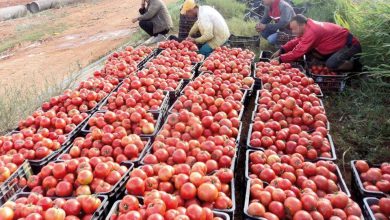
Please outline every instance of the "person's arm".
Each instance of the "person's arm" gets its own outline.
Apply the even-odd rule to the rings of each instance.
[[[269,15],[269,7],[265,7],[264,12],[264,14],[260,22],[262,24],[267,24],[271,22],[272,20],[270,16]]]
[[[192,27],[189,33],[189,37],[193,36],[193,35],[199,31],[198,21],[196,21]]]
[[[280,9],[281,15],[281,16],[278,22],[274,24],[269,23],[267,24],[265,29],[270,31],[275,32],[280,29],[286,27],[289,23],[291,19],[294,15],[294,12],[292,8],[284,4],[282,4]]]
[[[313,35],[307,35],[303,37],[302,37],[298,44],[294,47],[294,49],[287,53],[281,55],[280,57],[280,61],[283,62],[292,62],[298,59],[308,52],[313,44],[315,39]]]
[[[297,37],[289,41],[281,47],[281,53],[285,53],[289,52],[294,49],[297,44],[298,44],[301,39],[299,36],[299,38]]]
[[[198,20],[198,25],[201,35],[201,36],[195,39],[195,42],[201,44],[205,43],[214,38],[213,27],[213,23],[210,21],[205,19],[201,21],[201,25],[199,21]]]
[[[139,18],[138,16],[138,20],[149,20],[155,16],[159,11],[162,7],[161,3],[158,1],[154,1],[153,3],[149,3],[147,11],[142,15]]]

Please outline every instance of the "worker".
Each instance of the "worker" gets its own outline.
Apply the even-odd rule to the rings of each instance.
[[[200,6],[196,4],[194,0],[185,0],[181,12],[181,14],[191,17],[197,17],[197,20],[191,29],[189,33],[189,40],[201,45],[199,51],[199,52],[207,57],[216,48],[223,45],[229,38],[230,34],[228,26],[226,22],[220,13],[211,6]],[[199,31],[201,36],[197,38],[191,38]]]
[[[172,20],[170,15],[166,6],[162,0],[142,0],[141,9],[140,7],[139,11],[141,15],[131,20],[134,23],[139,21],[139,26],[151,37],[143,44],[151,44],[159,42],[166,39],[166,35],[170,30],[173,26]],[[145,6],[147,2],[147,6]]]
[[[191,17],[187,16],[184,14],[180,13],[179,22],[179,27],[178,34],[177,36],[173,35],[172,34],[169,38],[169,40],[175,40],[180,42],[186,39],[189,35],[189,33],[192,27],[197,20],[197,17]],[[198,37],[201,35],[198,33],[194,36]],[[195,1],[196,3],[196,0]]]
[[[309,19],[302,15],[296,15],[290,22],[290,27],[293,34],[297,36],[297,37],[282,46],[272,57],[278,59],[282,62],[293,62],[300,58],[306,54],[315,54],[316,58],[321,58],[326,60],[326,66],[333,71],[347,71],[359,68],[360,66],[359,59],[359,55],[362,51],[361,46],[357,38],[352,35],[347,29],[335,24],[326,22],[320,22],[310,19]]]
[[[295,16],[295,12],[290,4],[283,0],[263,0],[263,4],[267,7],[265,7],[264,15],[260,23],[256,24],[256,30],[261,33],[261,36],[266,39],[272,45],[278,45],[278,38],[282,35],[288,35],[292,36],[291,32],[288,28],[288,25],[292,17]],[[293,37],[288,38],[292,39]]]

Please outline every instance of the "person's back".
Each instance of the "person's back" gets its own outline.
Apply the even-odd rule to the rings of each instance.
[[[346,44],[347,38],[350,33],[347,29],[336,24],[327,22],[321,22],[310,19],[308,19],[307,25],[307,29],[305,29],[305,33],[303,37],[308,36],[314,36],[315,38],[313,44],[313,48],[315,49],[323,55],[327,55],[335,52],[340,49]]]
[[[223,44],[227,41],[230,36],[230,32],[228,26],[223,17],[219,12],[212,7],[210,6],[200,6],[199,9],[198,21],[199,25],[200,32],[202,33],[204,28],[212,24],[213,38],[207,42],[213,48],[215,48]]]

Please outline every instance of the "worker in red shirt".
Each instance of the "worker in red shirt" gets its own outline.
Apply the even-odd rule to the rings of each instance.
[[[321,58],[326,60],[326,66],[333,71],[349,71],[359,66],[359,55],[362,51],[358,39],[353,36],[347,29],[335,24],[326,22],[320,22],[309,19],[302,15],[295,15],[290,22],[290,28],[293,34],[297,37],[282,46],[280,50],[273,54],[273,58],[279,59],[282,62],[293,62],[300,58],[306,54],[317,54],[317,58]]]

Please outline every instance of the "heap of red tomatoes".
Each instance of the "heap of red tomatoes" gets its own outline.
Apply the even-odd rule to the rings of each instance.
[[[152,134],[155,129],[156,120],[153,114],[140,107],[134,108],[129,108],[124,111],[121,110],[101,112],[96,113],[89,119],[88,123],[91,131],[95,129],[100,129],[105,132],[109,132],[113,133],[116,129],[120,129],[124,128],[128,134],[138,134],[136,135],[145,134]]]
[[[215,49],[213,53],[206,59],[200,69],[203,72],[210,71],[217,75],[221,75],[223,73],[238,73],[245,77],[249,76],[251,71],[251,63],[255,55],[252,51],[247,50],[243,50],[239,48],[234,48],[220,47]]]
[[[136,196],[144,196],[144,201],[148,200],[160,191],[167,193],[173,196],[173,198],[178,206],[183,206],[187,207],[192,204],[202,205],[202,207],[221,209],[230,209],[234,203],[231,199],[231,192],[230,184],[233,178],[233,171],[229,169],[223,169],[219,170],[213,175],[207,175],[207,165],[201,162],[198,162],[191,166],[187,164],[177,164],[173,166],[161,164],[142,166],[131,171],[130,178],[126,185],[127,193]]]
[[[20,197],[13,201],[7,201],[0,209],[0,218],[6,220],[15,220],[19,219],[32,220],[61,220],[65,219],[74,220],[88,220],[92,219],[94,213],[101,207],[102,201],[98,198],[90,195],[80,196],[68,199],[58,198],[55,199],[43,196],[35,193],[32,193],[25,197]]]
[[[159,48],[165,49],[169,49],[168,48],[174,51],[184,51],[182,50],[187,49],[190,51],[194,51],[194,52],[198,51],[198,48],[195,43],[191,42],[193,41],[184,40],[180,42],[173,40],[170,40],[166,41],[159,43]]]
[[[323,65],[312,65],[310,68],[310,72],[314,75],[321,75],[336,76],[337,74],[336,72],[332,71],[325,66]]]
[[[250,201],[246,211],[250,216],[263,217],[269,220],[286,219],[300,220],[309,219],[342,219],[357,220],[361,219],[362,213],[358,204],[356,203],[344,193],[340,192],[336,194],[327,194],[323,197],[318,196],[316,192],[309,188],[306,188],[301,191],[300,190],[296,191],[291,188],[284,190],[270,185],[264,186],[262,181],[258,179],[255,179],[248,181],[250,197]]]
[[[106,105],[102,107],[102,110],[108,110],[112,111],[119,110],[125,111],[129,108],[141,107],[146,110],[155,111],[159,111],[163,107],[162,105],[166,96],[162,90],[157,90],[153,92],[147,92],[145,88],[141,87],[142,89],[138,90],[134,89],[131,89],[130,83],[128,79],[125,79],[122,85],[118,89],[118,91],[113,93],[108,97]]]
[[[136,220],[147,219],[157,220],[164,219],[168,220],[183,219],[196,219],[219,220],[223,220],[219,217],[216,217],[209,207],[202,207],[197,204],[192,204],[187,207],[179,206],[178,202],[176,197],[164,192],[153,192],[148,199],[149,200],[144,200],[143,204],[141,205],[136,197],[130,195],[126,195],[121,201],[118,208],[118,213],[111,216],[110,220],[115,220],[138,219]]]
[[[365,190],[377,192],[390,193],[390,164],[385,162],[380,165],[380,167],[369,167],[369,165],[366,161],[362,160],[357,160],[354,165],[359,174],[360,179],[363,183],[363,186]]]
[[[298,89],[299,93],[307,95],[314,93],[316,95],[320,95],[321,91],[319,85],[315,84],[313,79],[304,75],[299,69],[291,67],[291,64],[285,63],[280,63],[274,60],[269,63],[264,62],[260,62],[256,64],[257,70],[256,68],[255,76],[261,79],[263,85],[263,89],[271,90],[273,88],[282,88],[282,86],[286,86],[288,88],[293,88]]]
[[[249,154],[248,162],[249,170],[248,177],[253,179],[258,178],[263,181],[268,183],[271,186],[285,190],[291,189],[296,192],[300,189],[310,188],[314,192],[320,197],[324,197],[326,194],[333,193],[337,193],[340,191],[339,184],[339,180],[336,171],[337,167],[333,162],[327,161],[319,161],[315,163],[309,162],[304,162],[304,158],[299,154],[294,154],[291,156],[284,155],[279,157],[274,151],[266,150],[265,152],[259,151],[254,151]]]
[[[390,198],[382,198],[375,204],[373,204],[369,207],[372,211],[374,215],[374,218],[379,220],[381,219],[385,220],[390,218]]]
[[[63,162],[51,162],[47,165],[43,167],[37,175],[33,175],[28,178],[27,185],[28,189],[32,192],[47,196],[68,197],[72,196],[87,195],[110,192],[112,188],[122,177],[126,173],[128,169],[126,166],[122,166],[116,163],[103,158],[95,157],[91,159],[81,157],[77,159],[73,159]]]

